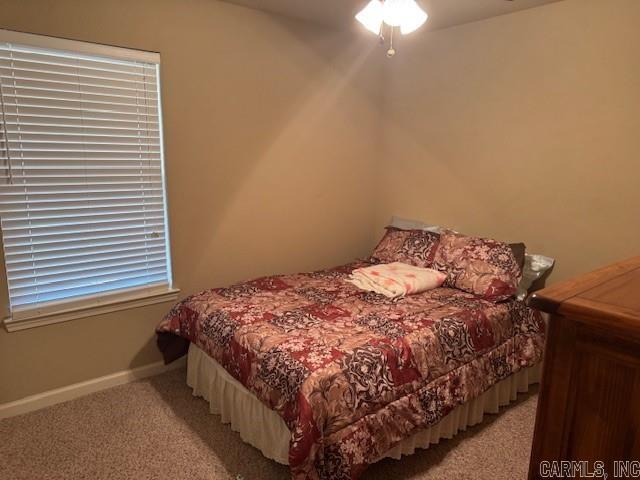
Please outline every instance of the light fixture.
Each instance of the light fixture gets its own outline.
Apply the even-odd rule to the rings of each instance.
[[[393,37],[394,29],[399,27],[401,34],[407,34],[414,31],[424,24],[428,17],[427,13],[422,10],[415,0],[371,0],[362,11],[359,12],[355,17],[366,29],[378,35],[384,45],[384,25],[388,26],[390,42],[389,48],[386,55],[390,57],[396,53],[393,47]]]

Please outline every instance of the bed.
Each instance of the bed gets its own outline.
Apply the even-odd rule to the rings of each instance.
[[[353,270],[380,260],[373,258],[322,271],[265,277],[227,287],[208,290],[184,299],[175,306],[157,328],[159,346],[168,362],[188,352],[188,381],[196,394],[206,398],[215,412],[268,457],[289,465],[293,479],[355,479],[371,464],[385,457],[399,458],[481,420],[484,411],[493,412],[537,381],[544,344],[544,324],[540,314],[513,297],[491,300],[456,287],[454,281],[435,289],[396,300],[361,290],[345,281]]]

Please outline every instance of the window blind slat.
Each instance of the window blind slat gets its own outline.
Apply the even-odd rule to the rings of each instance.
[[[59,209],[82,208],[104,207],[127,206],[150,204],[153,202],[163,206],[162,195],[150,195],[146,196],[139,195],[133,196],[92,197],[84,196],[87,198],[68,198],[60,200],[32,200],[27,198],[20,200],[6,200],[3,204],[5,207],[0,212],[13,212],[22,211],[26,208],[28,204],[33,205],[32,211],[46,211]]]
[[[29,262],[39,268],[58,266],[77,265],[75,264],[91,261],[104,260],[102,259],[113,260],[119,258],[126,258],[126,255],[134,253],[139,254],[146,253],[150,255],[154,253],[160,253],[159,251],[163,246],[163,242],[150,240],[148,244],[128,247],[120,245],[103,247],[85,248],[81,248],[53,253],[31,254],[13,255],[7,254],[7,266],[9,271],[26,267]]]
[[[26,257],[32,255],[44,255],[54,252],[60,252],[65,251],[65,249],[55,250],[52,248],[43,248],[31,250],[27,248],[15,249],[17,258],[27,258],[21,263],[18,261],[13,262],[9,269],[12,273],[19,272],[26,272],[30,274],[39,271],[53,267],[59,267],[61,263],[65,266],[78,264],[82,264],[116,260],[140,256],[149,257],[163,254],[164,238],[154,238],[149,235],[147,237],[138,240],[124,239],[118,242],[108,243],[103,242],[87,243],[86,246],[76,244],[67,247],[66,250],[73,251],[78,251],[79,248],[94,249],[112,247],[116,247],[120,249],[113,255],[104,254],[100,257],[94,255],[86,258],[81,256],[78,258],[70,260],[65,259],[64,262],[53,262],[53,264],[49,264],[35,265],[32,259]],[[126,247],[130,251],[124,252],[121,249]]]
[[[42,220],[50,220],[91,217],[102,217],[114,215],[119,216],[132,213],[137,214],[155,213],[163,211],[163,202],[140,202],[142,203],[115,205],[89,205],[78,207],[46,208],[35,209],[29,210],[28,215],[21,210],[4,210],[0,212],[7,222],[34,222]]]
[[[21,88],[9,88],[3,86],[3,94],[8,102],[17,103],[34,103],[38,105],[52,105],[73,106],[78,109],[78,104],[95,108],[103,108],[99,106],[108,106],[113,108],[124,107],[128,111],[134,110],[134,112],[157,111],[157,101],[146,96],[140,97],[104,97],[88,96],[81,92],[76,92],[75,94],[57,95],[50,94],[46,96],[37,92],[30,93],[26,92],[21,92]]]
[[[151,109],[139,112],[134,109],[116,108],[109,109],[105,108],[81,108],[77,106],[63,105],[43,102],[39,104],[36,102],[23,103],[18,106],[5,102],[4,109],[6,116],[14,116],[19,117],[23,115],[33,115],[39,117],[50,115],[57,116],[83,119],[85,114],[89,119],[104,120],[121,120],[133,122],[138,118],[142,118],[152,121],[159,116],[155,109]]]
[[[75,255],[66,257],[63,255],[54,256],[50,255],[41,255],[36,264],[31,258],[23,257],[18,257],[13,260],[7,262],[7,270],[11,272],[24,271],[29,268],[36,269],[35,270],[52,267],[67,267],[73,265],[106,261],[116,261],[119,259],[135,257],[142,255],[151,255],[162,254],[162,246],[160,241],[153,244],[134,248],[116,248],[97,250],[93,252],[76,252]]]
[[[29,278],[33,277],[37,278],[42,274],[50,274],[58,272],[74,271],[79,269],[83,269],[117,264],[124,265],[141,259],[148,260],[165,258],[160,246],[151,251],[126,252],[127,254],[79,259],[75,261],[52,263],[48,265],[40,265],[36,268],[28,265],[19,265],[11,267],[11,271],[15,278]]]
[[[149,63],[132,60],[117,59],[105,56],[83,54],[79,52],[73,52],[62,50],[55,50],[54,54],[51,49],[32,46],[23,46],[18,43],[12,43],[4,42],[0,44],[0,49],[7,51],[9,55],[22,56],[31,56],[37,58],[51,58],[55,61],[64,62],[74,62],[81,61],[88,64],[116,66],[124,67],[143,66],[146,68],[153,68],[156,63]],[[50,38],[41,36],[42,39],[48,40]]]
[[[136,65],[125,65],[100,63],[83,60],[76,58],[68,58],[43,54],[12,51],[8,51],[0,47],[0,61],[13,68],[18,68],[22,65],[32,65],[40,68],[59,67],[54,71],[66,71],[73,72],[77,70],[84,72],[100,72],[100,78],[109,74],[123,74],[142,77],[152,76],[156,73],[154,69],[144,66],[144,64]]]
[[[69,173],[65,175],[60,173],[46,175],[36,172],[29,175],[18,170],[13,176],[16,183],[27,185],[31,182],[35,184],[43,184],[50,181],[54,181],[61,179],[59,185],[66,184],[84,184],[83,180],[89,180],[97,184],[101,183],[106,184],[116,183],[124,181],[133,184],[144,181],[151,182],[161,176],[159,173],[152,172],[138,173],[102,174],[93,172],[89,175],[83,177],[79,174]]]
[[[68,187],[76,189],[83,186],[92,187],[87,189],[87,191],[91,191],[95,186],[96,189],[103,188],[115,188],[122,187],[124,191],[126,186],[135,189],[136,187],[151,186],[157,186],[162,184],[156,180],[148,178],[137,180],[127,180],[121,179],[111,180],[108,178],[94,178],[89,182],[82,182],[76,181],[76,183],[60,181],[54,183],[50,180],[56,180],[54,179],[49,179],[50,181],[37,179],[37,183],[35,180],[29,184],[25,182],[20,184],[21,188],[47,188],[64,187],[59,191],[61,192]]]
[[[38,36],[40,40],[47,43],[42,44],[33,42],[36,36],[32,35],[26,35],[32,38],[30,45],[23,45],[19,38],[15,38],[15,43],[6,40],[6,34],[4,39],[0,45],[5,49],[10,47],[11,52],[17,55],[38,55],[42,56],[55,55],[56,59],[71,59],[100,64],[125,65],[144,65],[151,66],[157,63],[154,61],[141,61],[136,57],[115,57],[106,53],[104,54],[98,54],[86,53],[85,46],[94,47],[101,47],[96,44],[85,44],[84,42],[66,41],[68,43],[73,43],[79,51],[74,51],[74,48],[50,48],[50,42],[58,40],[53,37],[42,36]],[[125,51],[129,54],[143,54],[145,52],[127,49],[119,49]],[[93,53],[93,49],[88,51]]]
[[[88,173],[106,171],[137,172],[143,175],[149,172],[156,172],[161,174],[161,166],[159,160],[153,159],[136,159],[97,160],[88,162],[84,159],[71,159],[68,161],[60,162],[53,165],[46,160],[28,160],[20,159],[20,165],[12,167],[15,172],[21,170],[37,173],[37,172],[50,171],[54,172],[62,170],[74,172],[83,171]]]
[[[128,241],[134,242],[146,240],[154,233],[160,238],[164,240],[164,236],[152,228],[145,231],[137,229],[132,229],[131,231],[121,230],[113,232],[97,232],[94,234],[85,234],[82,240],[77,240],[73,234],[68,236],[34,237],[36,238],[15,238],[9,239],[5,246],[6,250],[25,248],[47,248],[55,245],[67,247],[68,246],[76,246],[90,241],[97,242],[103,241],[108,242]]]
[[[64,84],[57,88],[48,85],[43,87],[43,83],[35,81],[25,81],[11,82],[11,85],[3,85],[4,92],[9,92],[13,95],[26,96],[36,96],[45,94],[50,97],[61,99],[69,98],[70,99],[86,98],[88,100],[102,100],[115,99],[116,102],[122,101],[135,104],[146,101],[157,103],[157,93],[150,90],[146,91],[143,95],[135,89],[131,92],[121,91],[115,89],[94,87],[95,88],[65,88]]]
[[[36,141],[45,142],[49,140],[67,141],[71,143],[83,142],[89,140],[98,142],[119,143],[132,143],[137,144],[141,141],[152,141],[155,146],[159,144],[160,138],[158,132],[148,132],[137,130],[133,130],[122,132],[111,133],[105,132],[92,132],[82,127],[64,129],[60,128],[50,131],[46,131],[45,129],[31,130],[22,126],[20,130],[7,128],[7,139],[11,141]]]
[[[12,167],[15,173],[30,178],[44,177],[53,178],[60,176],[71,177],[76,177],[82,174],[85,178],[96,177],[113,177],[130,176],[139,177],[156,176],[161,175],[161,170],[158,165],[148,164],[146,160],[140,159],[137,165],[127,165],[123,163],[117,164],[113,166],[97,165],[82,165],[80,161],[73,165],[57,165],[51,166],[35,165],[22,162],[19,166]]]
[[[64,57],[33,54],[22,54],[18,52],[6,51],[0,47],[0,68],[4,67],[12,71],[24,69],[69,75],[94,77],[100,79],[108,79],[125,80],[132,79],[143,82],[148,82],[153,80],[155,76],[155,69],[141,65],[98,64],[78,59],[65,59]]]
[[[156,214],[155,216],[149,215],[142,215],[137,212],[137,215],[125,216],[122,218],[115,216],[108,218],[101,218],[96,215],[77,220],[69,220],[54,222],[46,220],[41,222],[35,222],[31,223],[22,221],[14,225],[8,225],[2,228],[9,232],[36,230],[42,231],[44,229],[49,229],[53,231],[57,228],[65,227],[83,226],[90,227],[103,225],[104,226],[115,226],[119,224],[138,225],[144,225],[146,221],[154,220],[158,221],[163,219],[162,215]]]
[[[147,162],[153,160],[160,161],[161,157],[159,152],[146,152],[142,151],[135,153],[110,152],[107,154],[103,153],[85,152],[79,150],[75,151],[60,152],[52,151],[39,151],[31,152],[26,156],[23,151],[19,156],[14,156],[16,166],[19,162],[32,160],[57,162],[64,161],[85,161],[89,162],[96,161],[116,161],[120,160],[141,162]],[[49,163],[49,165],[55,165],[55,163]]]
[[[106,273],[99,273],[89,278],[85,277],[62,279],[58,281],[52,281],[42,285],[31,285],[10,287],[10,291],[11,295],[16,297],[35,294],[44,294],[67,290],[79,287],[86,284],[93,285],[109,282],[124,280],[130,278],[137,278],[144,275],[153,275],[165,272],[165,266],[148,268],[145,266],[128,270],[124,270]]]
[[[93,213],[89,210],[85,210],[82,215],[74,215],[69,211],[67,215],[52,213],[51,215],[42,214],[38,217],[15,217],[7,220],[7,228],[10,230],[17,230],[21,228],[34,230],[45,225],[57,226],[62,225],[69,225],[71,220],[80,219],[76,225],[83,225],[87,223],[83,220],[90,220],[93,222],[108,222],[119,216],[128,215],[138,215],[138,217],[143,217],[148,213],[150,218],[153,214],[158,218],[163,211],[162,206],[152,205],[147,209],[143,208],[130,207],[128,211],[123,208],[116,209],[112,208],[107,209]]]
[[[84,98],[81,92],[77,93],[76,98],[57,98],[53,96],[23,95],[18,95],[11,93],[11,89],[2,87],[8,114],[16,111],[9,108],[16,107],[20,108],[29,107],[54,108],[72,110],[95,111],[99,112],[106,111],[117,113],[127,113],[142,116],[157,113],[157,102],[151,102],[145,97],[141,97],[137,102],[133,101],[129,102],[104,101],[88,98]]]
[[[86,142],[76,141],[71,141],[67,142],[63,139],[57,140],[40,140],[18,139],[12,138],[10,134],[8,141],[3,142],[9,146],[9,151],[18,150],[25,152],[66,152],[108,153],[112,152],[121,153],[130,153],[136,155],[151,153],[160,154],[158,142],[128,142],[124,143],[87,140]]]
[[[101,136],[124,138],[136,137],[142,133],[143,139],[145,134],[151,138],[159,138],[159,131],[154,128],[146,128],[119,126],[108,127],[102,126],[89,126],[79,121],[77,125],[69,124],[52,124],[22,121],[19,126],[11,123],[7,122],[7,131],[13,134],[21,133],[27,135],[70,135],[75,136],[79,135],[100,137]]]
[[[0,42],[0,214],[11,308],[27,309],[47,306],[48,302],[71,302],[81,297],[149,285],[170,285],[162,160],[158,66],[151,63]]]
[[[41,291],[45,288],[66,283],[70,281],[74,281],[108,275],[117,274],[123,274],[135,271],[165,268],[164,259],[160,256],[155,256],[155,258],[149,257],[140,257],[136,259],[129,258],[127,262],[118,260],[110,262],[109,264],[100,266],[96,265],[70,267],[62,269],[52,270],[48,273],[41,271],[35,276],[22,275],[18,274],[14,276],[13,289],[23,289],[31,287],[37,288]]]
[[[65,111],[66,115],[57,115],[47,112],[32,113],[21,111],[20,114],[5,112],[5,123],[10,130],[11,126],[16,126],[38,124],[43,124],[51,126],[64,125],[75,125],[86,128],[121,128],[146,131],[150,131],[157,130],[158,124],[156,118],[118,118],[112,119],[95,117],[89,114],[77,116],[71,115]]]
[[[20,312],[26,310],[26,306],[33,305],[45,305],[49,302],[58,301],[61,299],[68,299],[110,292],[114,292],[140,286],[150,286],[166,284],[167,271],[158,273],[148,274],[118,279],[106,280],[95,285],[70,286],[67,288],[44,293],[12,295],[12,308],[19,307]]]
[[[65,226],[54,229],[53,228],[45,231],[32,231],[29,229],[17,229],[4,235],[5,239],[13,240],[18,239],[31,238],[39,240],[50,239],[58,239],[77,234],[89,234],[107,232],[120,232],[136,230],[141,230],[162,231],[165,223],[157,221],[153,222],[148,220],[143,223],[112,225],[107,224],[103,225],[91,225]]]
[[[44,297],[48,300],[52,299],[51,295],[64,295],[64,292],[76,291],[80,289],[95,288],[97,292],[105,290],[99,286],[112,284],[116,283],[121,284],[128,280],[139,279],[141,280],[146,277],[155,283],[164,273],[166,276],[166,271],[163,267],[162,269],[145,269],[132,271],[128,274],[116,274],[101,276],[97,276],[90,284],[86,281],[67,281],[57,285],[39,289],[35,287],[30,287],[22,289],[10,289],[10,293],[12,297],[19,301],[26,296],[32,297],[34,295],[41,298]],[[146,280],[143,284],[149,283]]]
[[[4,186],[6,187],[0,190],[0,197],[14,198],[23,195],[33,196],[34,200],[42,199],[45,196],[59,196],[59,198],[71,198],[72,195],[78,196],[83,194],[118,195],[124,194],[139,195],[143,195],[147,192],[151,192],[162,193],[162,187],[160,183],[153,184],[144,188],[134,189],[139,182],[131,184],[124,183],[120,184],[104,185],[100,184],[94,185],[76,185],[68,186],[59,184],[45,185],[29,185],[28,191],[24,186],[18,185]]]
[[[71,237],[54,241],[39,241],[32,239],[20,241],[20,239],[15,239],[7,244],[7,251],[26,254],[34,253],[62,251],[86,246],[89,247],[128,245],[132,246],[159,240],[164,242],[164,237],[151,229],[147,231],[138,231],[131,233],[117,234],[111,233],[107,235],[90,235],[79,238]]]
[[[45,89],[47,85],[53,88],[82,88],[83,91],[90,92],[121,92],[128,95],[140,95],[140,89],[135,87],[128,86],[115,82],[108,84],[91,83],[70,79],[32,78],[22,75],[14,71],[8,76],[3,76],[0,71],[0,81],[4,80],[7,88],[19,86],[23,86],[26,88],[32,86],[41,86]],[[150,89],[146,89],[145,94],[149,94]],[[157,91],[150,94],[157,94]]]
[[[52,269],[48,272],[39,269],[36,275],[19,274],[14,275],[13,289],[22,289],[28,287],[38,287],[39,289],[50,286],[77,280],[96,277],[98,275],[105,275],[129,272],[133,270],[140,270],[164,268],[164,260],[161,256],[149,257],[128,258],[124,261],[117,260],[101,266],[100,265],[80,264],[74,267]]]
[[[3,60],[0,64],[0,75],[6,78],[12,78],[10,74],[14,72],[22,75],[26,78],[33,79],[50,76],[53,78],[59,78],[68,80],[75,79],[81,79],[91,84],[99,83],[120,82],[142,89],[147,88],[152,88],[156,85],[151,74],[148,79],[143,75],[139,75],[123,72],[109,72],[103,75],[98,72],[80,67],[67,67],[55,68],[55,65],[43,65],[35,64],[18,60],[13,61]]]
[[[68,205],[77,203],[96,202],[107,202],[129,201],[145,199],[159,200],[163,199],[161,192],[150,190],[135,192],[126,192],[117,191],[92,192],[88,191],[70,192],[66,192],[66,198],[59,198],[59,195],[43,193],[36,194],[34,199],[30,194],[22,192],[10,193],[6,193],[5,198],[1,203],[8,206],[24,204],[33,204],[35,209],[40,204],[48,204],[52,202],[62,205]],[[27,208],[25,206],[20,208]]]

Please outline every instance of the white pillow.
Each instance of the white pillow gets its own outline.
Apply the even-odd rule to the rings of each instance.
[[[526,254],[522,277],[517,292],[517,298],[520,300],[524,300],[527,296],[531,287],[535,281],[542,277],[555,263],[554,259],[543,255],[535,254]]]

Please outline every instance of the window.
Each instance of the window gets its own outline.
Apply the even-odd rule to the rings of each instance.
[[[46,317],[73,318],[116,308],[111,306],[173,300],[177,293],[172,288],[164,179],[158,54],[110,47],[0,30],[0,217],[11,317],[4,322],[9,330],[23,328],[35,319]]]

